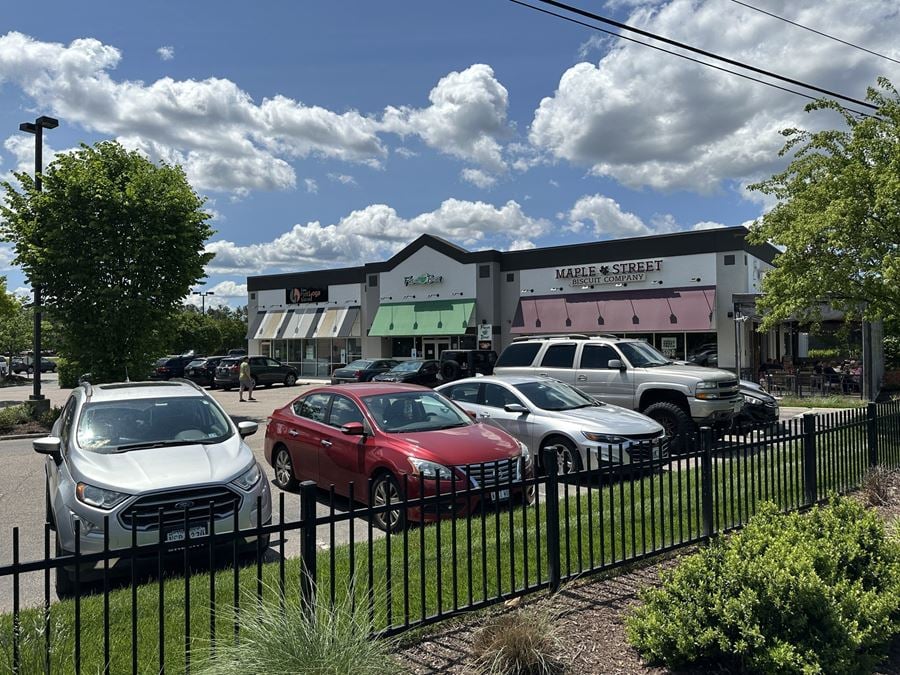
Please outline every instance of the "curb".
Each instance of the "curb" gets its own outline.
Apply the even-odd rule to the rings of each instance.
[[[4,441],[13,440],[21,440],[39,438],[47,436],[49,432],[45,433],[23,434],[16,435],[0,436],[0,442]]]

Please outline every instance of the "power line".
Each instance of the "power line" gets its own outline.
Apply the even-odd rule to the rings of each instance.
[[[644,36],[710,58],[775,79],[818,92],[830,97],[847,101],[866,108],[877,110],[876,105],[791,78],[695,47],[636,27],[553,0],[535,0],[538,2],[556,7],[584,17]],[[536,9],[540,9],[518,0],[509,1]],[[588,26],[599,30],[596,26]],[[624,37],[613,32],[618,37]]]
[[[886,55],[815,29],[791,20],[768,11],[738,0],[730,0],[733,2],[752,10],[769,16],[797,27],[808,31],[837,42],[860,50],[895,63],[900,64],[900,60],[891,57]]]
[[[550,15],[578,25],[583,26],[614,37],[631,42],[708,67],[789,93],[815,101],[817,97],[745,74],[680,53],[627,36],[607,30],[579,20],[545,9],[527,3],[520,0],[509,0],[514,3],[534,10],[538,12]],[[871,117],[871,115],[848,108],[844,108],[850,112],[865,117]]]

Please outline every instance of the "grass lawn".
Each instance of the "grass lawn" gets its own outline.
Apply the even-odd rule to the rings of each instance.
[[[784,407],[827,408],[859,408],[867,406],[867,401],[859,398],[859,396],[839,395],[832,395],[830,396],[808,396],[804,397],[790,396],[784,396],[779,399],[779,406]]]
[[[548,576],[546,557],[547,505],[542,498],[532,506],[487,511],[484,517],[449,520],[360,544],[339,546],[318,553],[318,602],[349,595],[370,614],[375,630],[398,626],[474,603],[505,597],[519,589],[545,584]],[[579,484],[568,491],[561,488],[560,510],[561,568],[564,578],[702,538],[700,470],[696,462],[682,461],[681,469],[640,477]],[[136,622],[139,672],[157,672],[160,667],[160,619],[162,615],[164,662],[166,673],[184,673],[186,648],[194,661],[213,647],[211,627],[216,641],[234,640],[235,578],[238,586],[237,602],[241,607],[257,600],[256,564],[237,569],[216,572],[212,595],[210,574],[174,577],[137,587]],[[713,499],[715,528],[721,531],[745,522],[763,500],[772,500],[786,510],[802,504],[802,447],[799,440],[786,438],[749,443],[717,454],[713,466]],[[840,429],[819,446],[819,494],[857,484],[866,466],[864,441]],[[111,672],[131,672],[132,636],[132,590],[124,587],[109,594]],[[104,596],[95,594],[80,601],[82,672],[93,673],[103,669]],[[53,604],[50,615],[53,672],[74,672],[75,602],[70,600]],[[42,611],[33,609],[20,614],[22,673],[42,672],[44,643]],[[299,593],[300,573],[298,559],[263,564],[262,593],[268,597]],[[0,670],[11,664],[12,615],[0,616],[0,646],[5,654]],[[160,586],[164,591],[164,607],[159,606]]]

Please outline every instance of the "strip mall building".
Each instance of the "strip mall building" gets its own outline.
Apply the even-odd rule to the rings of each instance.
[[[297,365],[301,375],[325,377],[337,366],[361,357],[437,358],[443,349],[489,347],[499,351],[518,335],[564,333],[613,334],[646,339],[671,358],[682,359],[702,346],[717,344],[721,367],[751,366],[770,358],[789,357],[797,347],[788,328],[773,330],[767,335],[757,333],[758,318],[746,310],[778,251],[773,246],[749,244],[743,226],[519,251],[469,251],[430,235],[423,235],[388,260],[356,267],[248,277],[249,353],[270,356]]]

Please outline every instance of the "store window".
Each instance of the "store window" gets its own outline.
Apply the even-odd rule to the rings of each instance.
[[[303,340],[303,349],[301,363],[301,375],[310,376],[315,377],[317,372],[316,364],[317,352],[316,340]]]
[[[718,360],[717,335],[715,332],[704,332],[702,333],[688,333],[686,336],[686,356],[687,360],[701,363],[701,365],[717,365]]]
[[[392,339],[392,349],[391,354],[393,357],[404,358],[409,358],[415,345],[413,337],[396,337]]]
[[[661,333],[656,335],[656,348],[665,356],[669,359],[677,360],[681,360],[685,358],[685,333]]]
[[[491,278],[491,270],[490,265],[481,265],[479,268],[479,278]]]

